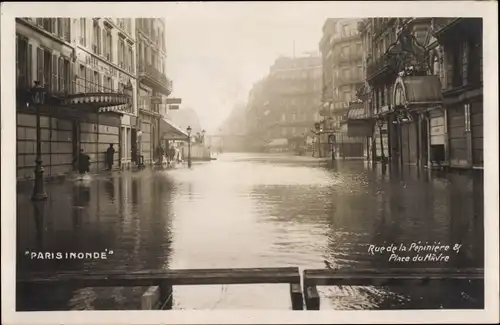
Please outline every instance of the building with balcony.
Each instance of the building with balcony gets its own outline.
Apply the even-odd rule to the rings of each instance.
[[[116,53],[112,40],[108,43],[104,42],[106,31],[96,33],[91,26],[94,21],[104,27],[104,19],[44,18],[16,18],[16,99],[17,121],[17,179],[32,178],[35,164],[36,146],[36,110],[40,112],[41,117],[42,157],[45,175],[50,177],[70,173],[81,149],[91,157],[91,171],[103,170],[104,166],[104,152],[111,142],[115,145],[115,166],[119,164],[122,153],[120,149],[121,144],[120,131],[123,116],[134,113],[132,90],[134,83],[133,73],[123,80],[119,71],[110,69],[117,64],[99,62],[107,60],[106,53]],[[45,100],[42,104],[34,106],[32,91],[35,81],[44,87]]]
[[[387,158],[400,165],[414,165],[431,167],[435,164],[466,168],[474,166],[482,166],[482,44],[482,23],[480,19],[396,18],[373,18],[363,20],[359,25],[366,57],[367,85],[362,92],[367,106],[376,123],[372,140],[372,156],[374,160]]]
[[[439,118],[433,118],[430,127],[430,142],[431,148],[443,142],[444,159],[451,167],[466,168],[483,168],[483,108],[482,25],[482,18],[434,18],[432,22],[433,35],[437,41],[431,51],[431,60],[433,73],[439,75],[442,81],[442,93],[444,110]],[[438,155],[441,150],[437,150]]]
[[[322,73],[321,58],[315,55],[293,58],[282,57],[277,59],[271,68],[266,83],[266,95],[267,99],[264,104],[264,116],[261,120],[266,129],[262,131],[263,139],[269,147],[280,147],[280,150],[299,150],[311,135],[310,130],[319,119],[318,108],[320,104],[321,96]]]
[[[156,157],[157,150],[161,144],[163,129],[168,128],[168,120],[163,117],[162,113],[166,108],[166,98],[172,93],[172,81],[167,78],[166,73],[166,52],[165,19],[159,18],[136,18],[135,23],[137,42],[137,56],[136,54],[138,85],[138,119],[138,123],[140,131],[140,146],[139,150],[144,159],[145,163],[152,163]]]
[[[319,46],[322,53],[323,65],[322,105],[320,109],[320,115],[322,116],[321,127],[325,132],[321,137],[322,148],[321,155],[326,156],[333,151],[337,157],[350,158],[361,158],[365,157],[366,137],[363,133],[355,132],[348,132],[348,126],[345,122],[351,103],[355,101],[358,89],[362,87],[364,80],[363,61],[361,39],[357,29],[358,19],[338,19],[328,18],[323,27],[323,35]]]
[[[123,168],[129,168],[132,163],[133,154],[137,145],[137,125],[136,118],[137,114],[136,93],[137,88],[135,60],[136,44],[134,29],[134,20],[130,18],[80,18],[74,20],[76,60],[75,65],[75,75],[78,80],[77,87],[81,87],[85,84],[89,91],[98,92],[116,92],[125,94],[130,97],[131,101],[119,107],[114,107],[113,111],[119,109],[121,113],[120,124],[106,130],[101,134],[102,142],[99,149],[103,153],[109,145],[105,142],[115,143],[117,165]]]

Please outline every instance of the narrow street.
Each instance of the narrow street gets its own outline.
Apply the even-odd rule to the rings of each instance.
[[[93,175],[87,180],[68,180],[47,185],[48,198],[42,215],[36,213],[29,198],[30,187],[18,194],[18,271],[107,270],[127,270],[134,271],[150,269],[265,267],[297,266],[301,268],[357,268],[433,267],[448,268],[483,267],[483,187],[481,175],[469,174],[420,172],[412,166],[403,171],[382,171],[379,164],[374,167],[362,161],[338,161],[333,167],[331,162],[312,158],[271,154],[222,154],[216,162],[194,163],[192,168],[161,169]],[[477,288],[451,288],[444,285],[420,288],[320,287],[324,309],[435,308],[476,308],[482,305],[482,290]],[[174,288],[174,309],[242,309],[247,308],[270,309],[288,309],[287,285],[235,285]],[[62,287],[58,293],[36,297],[30,295],[30,303],[20,302],[24,309],[138,309],[140,296],[146,288],[90,288],[74,291]],[[419,242],[426,243],[463,244],[459,254],[452,254],[448,263],[394,263],[388,261],[387,255],[370,255],[367,246]],[[102,252],[106,249],[114,251],[104,259],[66,260],[48,259],[30,259],[25,252]],[[448,305],[440,305],[444,295],[449,296]]]

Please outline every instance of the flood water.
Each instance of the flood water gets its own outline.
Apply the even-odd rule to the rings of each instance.
[[[303,157],[255,154],[224,154],[216,161],[193,164],[192,168],[132,171],[93,175],[86,181],[68,180],[46,186],[49,198],[43,207],[43,213],[37,213],[29,199],[29,189],[18,191],[18,224],[17,228],[18,272],[45,271],[52,273],[67,270],[103,271],[110,270],[134,271],[157,269],[276,267],[297,266],[301,269],[331,267],[341,269],[371,269],[431,267],[455,269],[484,266],[483,194],[482,174],[432,173],[422,172],[411,166],[399,172],[389,169],[385,172],[362,161],[338,161],[335,166],[328,162]],[[465,283],[459,286],[444,284],[431,286],[390,288],[364,287],[319,287],[322,309],[449,308],[483,308],[483,286]],[[174,287],[174,309],[290,309],[288,285],[272,285],[188,286]],[[140,309],[140,296],[148,288],[87,288],[76,290],[65,288],[52,288],[18,295],[18,310]],[[447,245],[462,244],[459,253],[449,252],[449,262],[394,262],[388,260],[389,254],[368,254],[369,245],[410,244],[417,241]],[[114,251],[104,259],[32,259],[27,252],[102,252],[107,249]]]

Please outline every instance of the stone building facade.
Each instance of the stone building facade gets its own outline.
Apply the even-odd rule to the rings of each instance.
[[[133,114],[135,107],[131,89],[134,85],[133,73],[128,74],[130,83],[120,87],[120,73],[127,73],[118,67],[112,56],[107,58],[106,53],[116,53],[117,45],[116,37],[106,38],[107,33],[102,30],[98,33],[91,26],[95,23],[103,27],[107,23],[112,36],[117,34],[115,23],[110,19],[96,18],[77,19],[71,18],[16,18],[16,99],[17,131],[17,179],[28,179],[33,177],[36,152],[36,110],[40,111],[42,158],[46,176],[56,176],[70,173],[81,149],[91,157],[91,172],[104,169],[104,152],[110,143],[115,144],[115,167],[121,162],[120,141],[120,127],[124,115]],[[44,86],[45,100],[43,105],[34,106],[31,91],[35,81]],[[101,54],[97,52],[101,44]]]
[[[364,158],[366,148],[365,141],[366,137],[358,134],[348,134],[348,129],[345,121],[351,103],[355,101],[358,89],[363,85],[365,79],[362,64],[362,53],[361,39],[357,28],[359,19],[336,19],[328,18],[323,27],[323,35],[320,44],[320,49],[322,53],[323,78],[322,97],[322,106],[319,113],[322,117],[321,128],[326,131],[321,137],[323,156],[327,156],[333,150],[336,156],[346,158]],[[332,134],[334,141],[328,139]]]
[[[166,102],[166,98],[172,93],[172,81],[166,77],[166,56],[165,19],[157,18],[135,18],[135,24],[137,39],[137,52],[138,102],[138,119],[137,123],[139,132],[137,138],[139,145],[138,149],[140,153],[144,158],[144,162],[148,164],[152,163],[156,158],[157,149],[161,144],[161,133],[163,117],[162,112],[165,112]]]
[[[369,18],[360,22],[358,26],[362,35],[367,75],[366,84],[361,94],[375,124],[371,145],[372,160],[388,159],[400,165],[414,165],[431,168],[436,165],[464,168],[482,167],[482,137],[482,19],[462,18],[445,19],[435,18]]]

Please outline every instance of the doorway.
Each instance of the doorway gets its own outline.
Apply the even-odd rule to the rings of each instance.
[[[137,158],[137,129],[133,128],[131,130],[131,143],[130,141],[131,147],[131,159],[133,163],[137,163],[138,162]]]

